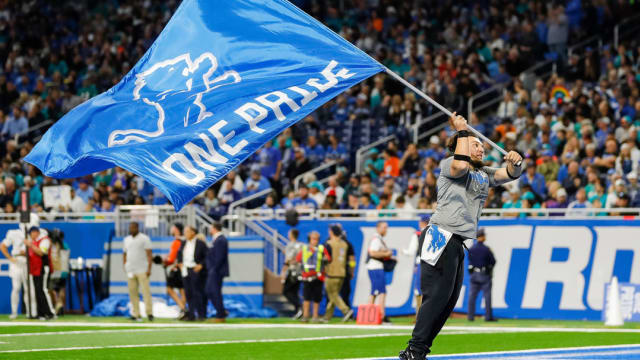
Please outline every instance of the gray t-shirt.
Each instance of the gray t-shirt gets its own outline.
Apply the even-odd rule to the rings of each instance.
[[[495,180],[494,175],[498,168],[483,167],[479,170],[474,170],[470,166],[468,171],[456,177],[451,176],[451,165],[454,157],[448,157],[440,162],[441,171],[437,181],[437,208],[431,219],[430,223],[465,238],[476,238],[477,226],[484,202],[488,195],[488,188],[502,184]]]

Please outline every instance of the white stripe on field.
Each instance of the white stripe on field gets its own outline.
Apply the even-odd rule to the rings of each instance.
[[[429,355],[430,359],[446,358],[453,357],[466,357],[485,356],[506,355],[529,354],[534,353],[552,352],[588,351],[597,350],[601,349],[606,350],[636,348],[640,349],[640,345],[634,344],[625,344],[621,345],[605,345],[599,346],[577,347],[553,348],[548,348],[525,350],[498,351],[486,352],[464,353],[451,354],[433,355]],[[366,358],[360,358],[340,359],[343,360],[370,360],[373,358],[370,357]],[[392,357],[388,358],[375,358],[378,360],[393,359],[397,359],[397,357]],[[565,353],[552,354],[558,356],[565,355]],[[491,358],[496,359],[505,360],[505,358]],[[596,355],[600,354],[600,351],[593,354]],[[539,354],[542,355],[553,355],[551,354]],[[621,353],[627,351],[621,350]],[[567,353],[571,355],[572,353]],[[517,359],[522,359],[521,357]]]
[[[24,321],[10,321],[0,322],[0,326],[34,326],[51,327],[66,326],[111,327],[170,328],[209,328],[240,329],[245,328],[249,329],[264,328],[292,328],[315,329],[359,329],[382,330],[413,330],[413,326],[401,325],[367,325],[345,324],[231,324],[181,323],[136,323],[118,322],[106,323],[84,322],[72,322],[54,321],[48,322]],[[583,328],[538,327],[465,326],[444,326],[443,330],[458,331],[473,331],[477,332],[481,331],[502,332],[567,332],[590,333],[640,333],[640,329]]]
[[[55,348],[30,349],[18,350],[8,350],[0,351],[0,353],[20,353],[54,351],[92,350],[104,349],[127,348],[159,347],[176,346],[212,345],[229,344],[254,343],[268,343],[287,342],[310,341],[346,339],[371,338],[377,337],[400,336],[404,334],[390,333],[384,333],[382,334],[371,334],[353,335],[333,336],[317,337],[297,338],[275,339],[234,340],[213,341],[201,342],[169,343],[147,344],[114,345],[98,346],[85,346],[77,347]]]

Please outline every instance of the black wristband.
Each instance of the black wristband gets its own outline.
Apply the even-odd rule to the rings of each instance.
[[[471,160],[470,156],[458,154],[454,154],[454,160],[456,160],[465,161],[470,163],[471,161]]]
[[[458,138],[461,138],[470,136],[470,135],[469,131],[465,130],[461,130],[457,132],[457,133]]]
[[[508,176],[510,178],[513,180],[517,180],[519,177],[520,176],[515,177],[512,175],[510,173],[508,169],[508,166],[505,168]]]

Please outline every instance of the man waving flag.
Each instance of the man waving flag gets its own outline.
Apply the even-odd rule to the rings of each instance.
[[[76,177],[100,171],[117,165],[141,176],[163,191],[178,210],[247,158],[266,142],[348,88],[385,69],[381,64],[285,0],[184,0],[151,47],[127,75],[111,89],[74,108],[48,131],[25,159],[42,170],[46,175],[58,178]]]

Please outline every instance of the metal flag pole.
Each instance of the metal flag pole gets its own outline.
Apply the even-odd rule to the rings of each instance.
[[[399,81],[417,94],[426,100],[450,117],[453,116],[453,113],[434,100],[416,87],[394,72],[389,69],[385,67],[385,72],[390,75],[394,78]],[[467,123],[467,128],[475,135],[482,140],[489,144],[503,155],[506,156],[507,152],[502,148],[496,144],[491,140],[475,129],[468,124]],[[521,166],[522,161],[519,161],[515,166]]]

